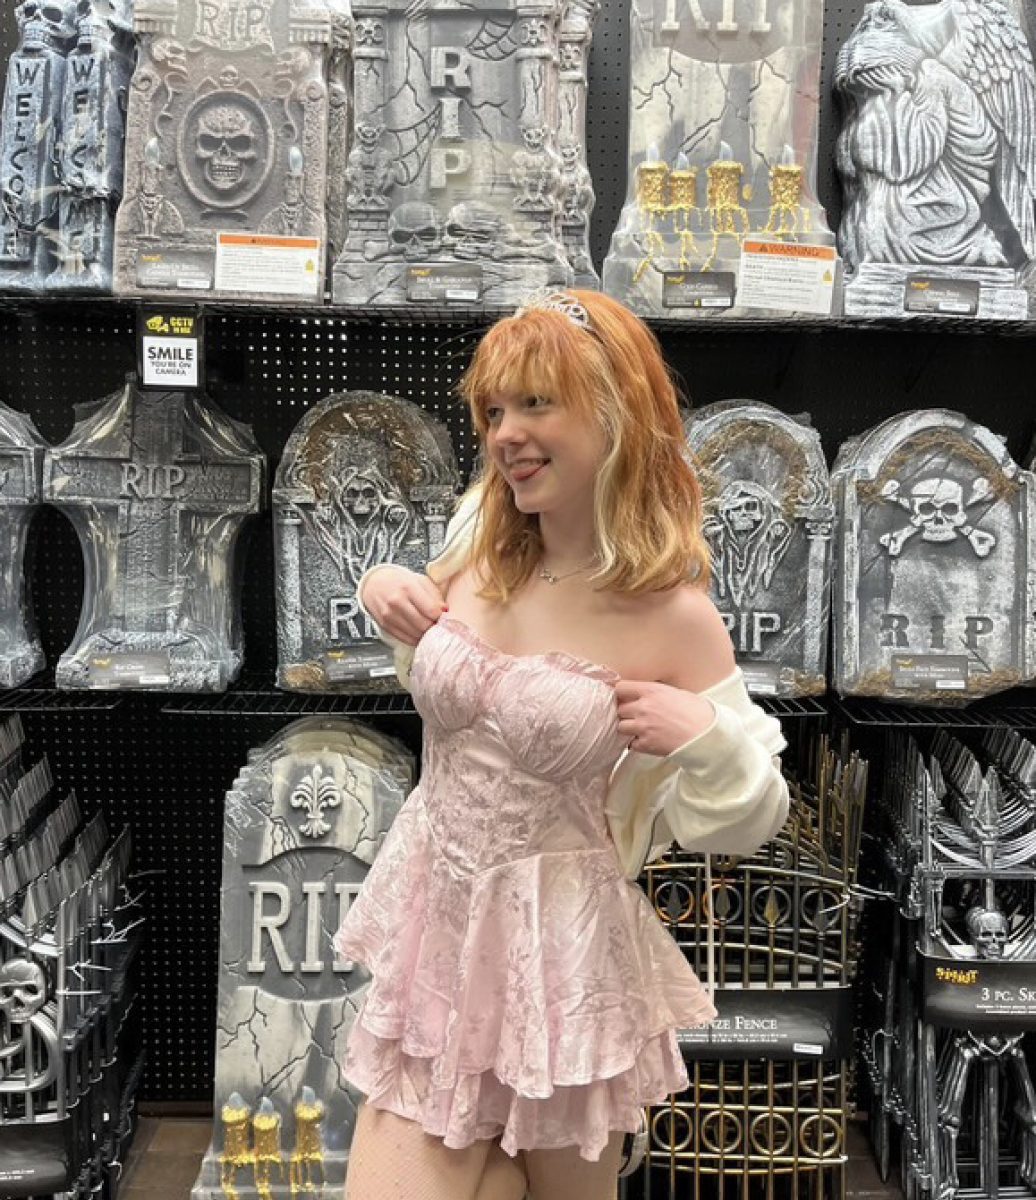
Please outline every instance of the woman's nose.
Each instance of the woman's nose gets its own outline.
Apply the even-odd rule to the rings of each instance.
[[[505,411],[501,416],[496,428],[496,437],[498,442],[502,444],[512,444],[522,441],[525,436],[524,426],[519,415],[515,413],[509,413]]]

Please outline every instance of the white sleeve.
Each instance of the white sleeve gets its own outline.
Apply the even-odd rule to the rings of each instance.
[[[777,756],[786,744],[778,722],[750,700],[740,671],[702,694],[712,702],[717,717],[708,728],[667,757],[666,762],[674,769],[665,786],[664,816],[674,838],[685,850],[748,856],[778,833],[788,815],[789,795]]]

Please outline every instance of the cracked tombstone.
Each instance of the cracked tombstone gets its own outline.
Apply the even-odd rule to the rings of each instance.
[[[60,113],[58,228],[55,244],[56,266],[45,282],[49,290],[111,292],[115,213],[122,193],[125,113],[134,52],[130,0],[79,0],[76,12],[76,43],[68,55]]]
[[[440,552],[460,477],[446,429],[417,406],[400,398],[359,391],[331,395],[310,411],[291,434],[278,468],[273,495],[277,570],[278,686],[301,691],[355,690],[358,684],[395,687],[393,656],[357,603],[357,586],[364,571],[379,563],[394,562],[418,571]]]
[[[44,667],[44,656],[37,632],[27,585],[25,553],[29,527],[41,500],[42,458],[45,444],[29,417],[0,404],[0,566],[0,687],[16,687]]]
[[[697,409],[689,420],[687,436],[703,491],[703,529],[710,548],[712,567],[711,594],[729,631],[750,692],[794,697],[825,692],[833,512],[827,468],[819,436],[804,417],[788,417],[769,405],[750,400],[732,400]]]
[[[126,188],[116,221],[115,287],[118,294],[256,298],[292,297],[297,303],[322,300],[325,263],[330,64],[339,72],[344,8],[340,0],[262,0],[244,7],[231,0],[137,0],[133,17],[141,48],[130,91],[126,146]]]
[[[14,9],[19,29],[19,44],[9,60],[0,125],[0,288],[9,291],[41,291],[56,264],[55,253],[61,185],[59,173],[60,113],[66,72],[66,57],[76,42],[76,0],[25,0]]]
[[[594,280],[586,239],[593,190],[585,166],[586,51],[597,0],[505,0],[473,6],[412,4],[409,0],[354,0],[354,136],[347,167],[348,236],[334,269],[335,303],[388,307],[422,303],[495,309],[515,307],[532,289]]]
[[[201,394],[141,390],[131,378],[123,389],[95,403],[76,407],[76,425],[68,440],[45,453],[43,497],[68,515],[79,535],[85,563],[85,593],[77,635],[58,663],[55,682],[62,688],[136,688],[181,691],[223,691],[239,672],[243,653],[239,613],[240,584],[235,562],[239,535],[248,515],[260,512],[265,461],[248,427],[228,418]]]
[[[845,196],[838,241],[846,265],[845,312],[854,316],[910,316],[923,313],[944,313],[985,318],[1024,319],[1028,314],[1036,246],[1036,74],[1026,36],[1013,9],[1003,4],[949,0],[913,6],[897,0],[872,0],[839,53],[834,84],[843,102],[843,124],[835,154]]]
[[[630,11],[631,79],[629,136],[630,178],[628,195],[603,268],[604,289],[642,315],[688,319],[727,310],[734,316],[746,312],[735,298],[744,240],[748,237],[834,246],[816,191],[816,157],[823,0],[632,0]]]
[[[250,756],[226,797],[213,1137],[192,1192],[193,1200],[223,1200],[229,1194],[244,1200],[285,1200],[298,1194],[340,1195],[359,1097],[339,1073],[347,1038],[365,991],[367,974],[351,962],[337,959],[331,941],[414,780],[414,761],[402,745],[357,723],[334,717],[315,717],[293,723]]]
[[[1032,598],[1036,587],[1029,539],[1034,520],[1033,475],[1014,464],[1000,437],[956,412],[938,409],[905,413],[842,445],[831,476],[837,515],[834,617],[834,685],[843,694],[877,696],[923,704],[960,703],[1023,683],[1034,674]]]

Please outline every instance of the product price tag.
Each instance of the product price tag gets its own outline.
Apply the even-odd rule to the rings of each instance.
[[[1029,961],[1007,961],[992,959],[960,959],[922,955],[923,1010],[925,1019],[933,1024],[979,1031],[1011,1032],[1031,1029],[1036,1023],[1036,963]]]
[[[320,267],[323,252],[321,238],[219,232],[217,238],[215,278],[217,290],[315,298],[318,294],[321,275]]]
[[[738,284],[738,304],[742,307],[830,315],[833,305],[835,284],[839,269],[839,259],[834,246],[756,238],[743,241]]]
[[[93,656],[88,663],[88,682],[90,687],[109,690],[124,687],[162,687],[170,684],[170,668],[168,651],[158,652],[136,652],[114,653],[104,656]]]
[[[482,294],[483,282],[482,267],[476,264],[426,264],[408,266],[406,273],[406,288],[408,302],[470,303],[478,301]]]
[[[706,1027],[678,1031],[678,1041],[685,1057],[697,1060],[715,1060],[733,1055],[756,1058],[783,1059],[830,1057],[839,1058],[850,1054],[852,1045],[853,1005],[851,988],[801,989],[728,989],[717,990],[715,1001],[719,1016]]]
[[[394,655],[388,647],[380,643],[371,643],[343,649],[330,649],[325,652],[322,663],[326,679],[330,683],[356,682],[379,678],[389,678],[395,676]]]
[[[966,690],[968,683],[968,657],[963,655],[893,655],[891,664],[892,682],[893,687],[904,689],[945,691]]]
[[[664,308],[706,308],[725,309],[733,306],[735,295],[735,277],[733,272],[671,271],[663,273],[663,287],[662,302]]]
[[[779,689],[779,680],[780,668],[778,663],[750,662],[744,662],[740,664],[745,684],[750,694],[761,695],[776,695]]]
[[[210,249],[176,249],[172,250],[138,252],[137,260],[136,281],[138,286],[145,289],[207,291],[212,288],[214,272],[214,252]]]
[[[143,307],[137,312],[138,371],[142,386],[177,390],[198,389],[204,386],[202,317],[195,309],[156,305]]]
[[[969,316],[975,316],[978,311],[981,293],[981,284],[974,280],[947,278],[915,274],[907,278],[904,290],[904,312]]]

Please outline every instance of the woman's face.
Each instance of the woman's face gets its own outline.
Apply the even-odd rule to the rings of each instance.
[[[607,452],[607,437],[597,422],[587,420],[568,407],[547,397],[522,391],[508,391],[491,395],[486,407],[487,422],[486,447],[488,454],[512,489],[516,506],[521,512],[530,514],[556,511],[574,506],[592,505],[594,482]]]

